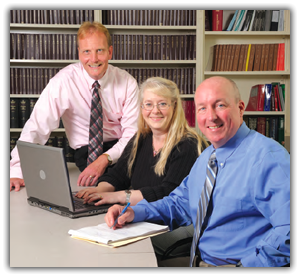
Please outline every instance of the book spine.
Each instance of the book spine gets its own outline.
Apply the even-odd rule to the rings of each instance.
[[[213,10],[212,13],[212,31],[222,31],[223,17],[223,10]]]
[[[14,137],[10,137],[10,152],[13,150],[16,145],[16,143],[18,139],[19,138]],[[11,155],[10,158],[11,160]]]
[[[270,44],[264,44],[265,48],[265,54],[264,61],[263,65],[261,69],[263,71],[267,71],[268,69],[268,62],[270,58]]]
[[[25,98],[21,98],[19,102],[19,114],[20,118],[19,125],[20,128],[23,128],[25,124],[29,117],[29,111],[30,113],[29,104],[29,100]]]
[[[280,43],[279,46],[278,51],[279,55],[277,63],[278,63],[278,71],[284,71],[285,69],[285,45],[284,43]]]
[[[266,44],[262,44],[261,56],[259,69],[260,71],[264,71],[265,60],[267,59],[268,53],[268,49],[266,48]]]
[[[273,66],[274,54],[275,44],[270,44],[269,59],[268,57],[267,68],[264,70],[271,71],[273,70]]]
[[[284,146],[285,144],[284,129],[284,118],[283,116],[279,116],[278,121],[278,142],[282,145]]]
[[[258,117],[257,120],[257,132],[261,133],[262,135],[266,135],[266,118],[264,117]]]
[[[10,94],[15,94],[15,84],[14,73],[14,69],[12,68],[10,68]]]
[[[272,85],[270,84],[265,84],[265,96],[264,111],[270,111],[271,107],[271,99],[272,89]]]
[[[277,69],[277,64],[278,54],[278,50],[279,44],[275,44],[274,47],[273,60],[272,67],[272,71],[276,71]]]
[[[248,71],[249,62],[250,58],[251,48],[251,44],[249,44],[247,54],[246,63],[244,69],[245,67],[245,71]]]
[[[259,84],[258,87],[258,96],[257,111],[263,111],[264,109],[265,93],[265,86],[263,84]]]
[[[18,128],[19,126],[19,107],[18,109],[19,103],[18,104],[19,99],[17,98],[11,98],[10,101],[10,128]]]

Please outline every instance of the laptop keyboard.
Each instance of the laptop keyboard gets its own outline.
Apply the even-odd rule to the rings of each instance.
[[[82,200],[81,202],[80,199],[73,198],[73,203],[75,210],[86,209],[88,205],[84,204]]]
[[[95,209],[95,206],[94,205],[86,204],[82,203],[85,201],[83,199],[75,197],[76,192],[72,192],[73,199],[73,203],[75,210],[90,209]]]

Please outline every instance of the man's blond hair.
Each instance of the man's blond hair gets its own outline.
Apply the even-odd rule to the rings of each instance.
[[[88,35],[98,32],[102,33],[106,36],[108,45],[108,47],[112,46],[112,42],[110,34],[107,28],[102,24],[98,22],[94,21],[93,23],[88,21],[83,23],[82,24],[77,33],[77,46],[79,41],[79,40],[84,38],[87,34]]]

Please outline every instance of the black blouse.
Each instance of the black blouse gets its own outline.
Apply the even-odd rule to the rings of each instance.
[[[114,186],[117,191],[123,190],[131,188],[135,190],[140,190],[144,198],[149,202],[155,201],[166,196],[178,186],[187,175],[198,157],[197,146],[197,140],[190,138],[184,138],[173,148],[167,160],[165,170],[165,174],[161,176],[155,175],[154,168],[160,154],[153,157],[152,138],[152,132],[144,138],[140,138],[139,144],[135,161],[132,170],[131,178],[128,177],[128,167],[127,163],[129,158],[135,136],[129,141],[117,163],[111,168],[104,175],[99,178],[99,182],[105,181]]]

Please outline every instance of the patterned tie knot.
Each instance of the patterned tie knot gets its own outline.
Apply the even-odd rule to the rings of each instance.
[[[100,87],[100,83],[99,85],[98,81],[95,81],[92,86],[93,89],[96,89],[94,88],[99,89]]]

